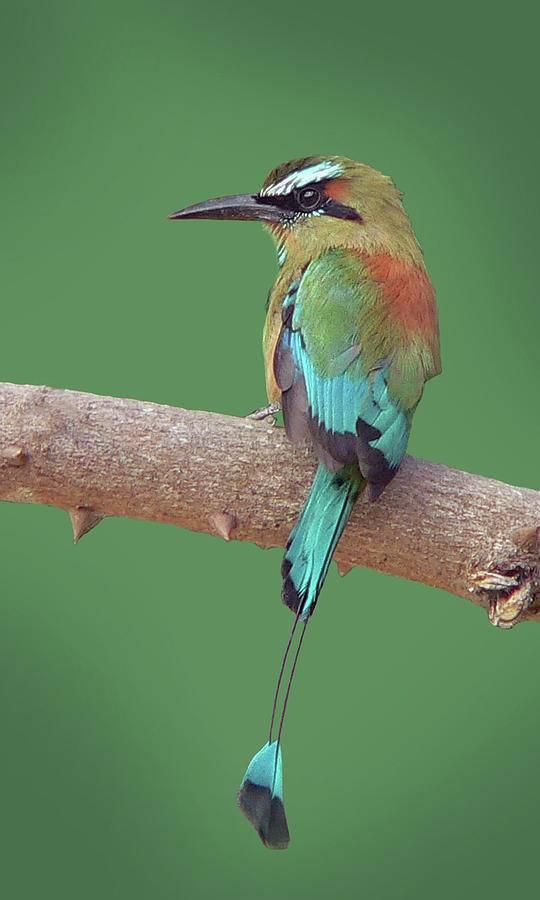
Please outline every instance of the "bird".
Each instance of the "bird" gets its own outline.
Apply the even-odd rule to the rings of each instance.
[[[306,626],[314,610],[337,544],[360,494],[368,504],[375,502],[397,473],[406,451],[412,419],[427,381],[441,372],[438,314],[435,293],[400,193],[392,178],[363,163],[341,156],[314,155],[291,160],[272,169],[258,192],[226,196],[191,205],[170,215],[170,219],[224,219],[262,222],[275,240],[279,272],[269,295],[263,337],[267,394],[271,409],[281,408],[287,436],[293,444],[311,443],[319,463],[308,497],[288,540],[282,564],[282,599],[295,616],[277,681],[268,740],[250,762],[238,793],[238,804],[268,849],[285,849],[291,840],[284,806],[281,738],[286,706]],[[279,698],[284,691],[276,737],[274,732]],[[293,660],[288,680],[284,676],[287,660]]]

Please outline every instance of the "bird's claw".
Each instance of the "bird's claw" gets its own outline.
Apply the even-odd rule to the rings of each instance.
[[[245,416],[246,419],[257,421],[261,421],[267,419],[271,419],[268,424],[275,425],[276,421],[275,414],[281,410],[281,402],[277,401],[278,402],[271,403],[264,407],[260,408]]]

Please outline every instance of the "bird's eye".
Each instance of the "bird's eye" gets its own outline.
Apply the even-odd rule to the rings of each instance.
[[[306,187],[304,188],[295,190],[295,198],[298,205],[304,212],[312,211],[318,208],[321,204],[321,193],[318,189],[311,187]]]

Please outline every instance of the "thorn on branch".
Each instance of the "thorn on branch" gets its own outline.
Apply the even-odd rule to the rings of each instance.
[[[342,577],[346,576],[350,572],[354,565],[348,561],[340,560],[341,561],[336,561],[339,575]]]
[[[0,450],[0,456],[5,459],[8,465],[15,466],[21,466],[25,464],[27,460],[27,456],[21,447],[16,445],[10,445]]]
[[[225,541],[230,541],[232,532],[233,532],[237,524],[237,520],[235,516],[225,511],[213,513],[208,517],[209,521],[214,527],[219,535],[224,538]]]
[[[81,537],[98,525],[104,517],[104,515],[89,507],[79,506],[72,509],[67,510],[70,517],[73,530],[73,541],[76,545]]]

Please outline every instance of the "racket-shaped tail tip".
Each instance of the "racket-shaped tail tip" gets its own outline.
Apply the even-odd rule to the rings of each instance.
[[[241,810],[256,830],[265,846],[271,849],[287,849],[290,840],[288,827],[284,809],[282,794],[282,767],[281,748],[276,740],[265,745],[251,760],[237,795],[237,801]]]

